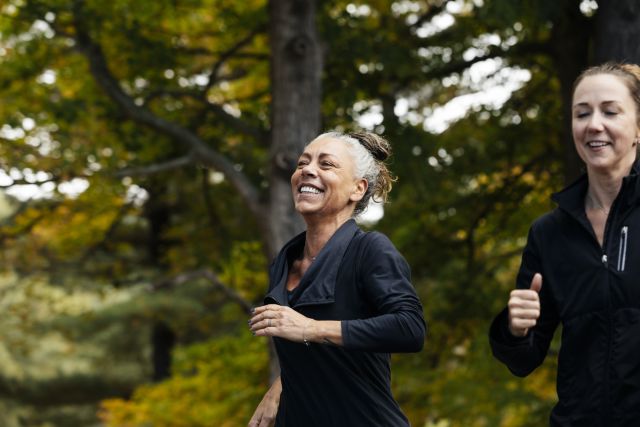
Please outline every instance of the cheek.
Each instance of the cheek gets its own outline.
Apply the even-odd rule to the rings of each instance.
[[[290,179],[290,182],[292,186],[293,186],[297,179],[300,174],[300,170],[298,169],[296,169],[292,175]]]
[[[582,133],[581,130],[581,126],[578,124],[572,124],[572,128],[571,129],[572,133],[572,137],[575,144],[578,144],[581,138]]]

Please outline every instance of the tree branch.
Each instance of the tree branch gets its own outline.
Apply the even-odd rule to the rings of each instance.
[[[211,71],[208,77],[208,82],[206,87],[206,91],[213,86],[217,81],[221,69],[228,60],[238,53],[237,52],[247,45],[259,34],[265,32],[266,28],[264,23],[251,31],[248,35],[241,39],[234,45],[226,51],[221,54],[220,57],[212,67]]]
[[[171,278],[161,280],[150,285],[150,291],[155,291],[172,288],[193,280],[201,278],[207,279],[214,287],[214,289],[221,291],[224,294],[232,301],[238,304],[245,313],[250,314],[253,306],[235,290],[227,286],[220,281],[215,273],[209,269],[200,269],[179,274]]]
[[[188,155],[167,161],[167,162],[138,167],[122,169],[114,173],[114,176],[118,178],[138,176],[146,176],[181,168],[195,163],[195,157],[193,153],[189,153]]]
[[[5,227],[10,228],[15,222],[15,220],[31,206],[29,201],[28,201],[22,203],[11,216],[0,223],[0,242],[3,242],[8,239],[16,238],[28,233],[38,224],[47,217],[47,215],[61,203],[57,201],[49,201],[44,205],[43,212],[39,212],[38,215],[29,218],[27,223],[22,224],[20,228],[11,232],[1,229]]]
[[[179,142],[188,144],[201,161],[211,167],[223,173],[237,190],[248,207],[256,217],[264,216],[264,210],[259,200],[258,191],[243,173],[238,171],[230,160],[207,146],[205,142],[192,132],[172,122],[168,121],[137,105],[131,97],[125,93],[109,69],[107,62],[100,45],[93,41],[83,23],[83,0],[75,0],[73,6],[73,19],[76,32],[75,37],[77,49],[85,56],[89,63],[90,72],[97,83],[104,91],[123,111],[129,118],[156,131],[167,135]]]
[[[40,181],[32,181],[24,179],[13,179],[12,177],[12,183],[10,184],[4,184],[0,185],[0,189],[7,189],[17,185],[40,185],[51,182],[58,182],[59,179],[57,177],[53,177],[48,179]]]
[[[446,10],[446,6],[449,1],[443,1],[438,5],[433,5],[429,8],[427,12],[426,12],[419,17],[416,22],[410,25],[410,27],[415,28],[419,28],[424,24],[429,22],[436,16]]]
[[[204,98],[204,93],[191,91],[177,90],[154,90],[145,97],[145,104],[156,98],[164,96],[191,98],[205,105],[208,111],[212,112],[226,124],[246,135],[255,138],[259,143],[265,139],[267,134],[258,128],[250,125],[245,121],[241,120],[225,111],[221,105],[209,102]]]

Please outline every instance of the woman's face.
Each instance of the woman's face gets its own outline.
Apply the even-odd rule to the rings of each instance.
[[[299,159],[297,167],[291,178],[292,193],[296,210],[304,216],[316,215],[330,218],[335,217],[346,221],[352,215],[356,202],[362,198],[367,187],[367,180],[355,178],[355,167],[354,160],[345,142],[329,137],[315,140],[308,145]]]
[[[572,133],[577,152],[587,166],[588,170],[607,172],[627,172],[635,159],[636,155],[635,139],[640,133],[637,123],[637,111],[629,89],[619,77],[609,74],[598,74],[586,77],[576,87],[573,98],[572,115]]]

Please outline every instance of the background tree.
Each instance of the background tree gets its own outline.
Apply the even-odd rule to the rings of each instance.
[[[100,418],[109,425],[244,425],[274,372],[265,343],[250,336],[245,327],[247,309],[265,293],[267,260],[302,225],[291,209],[288,178],[298,152],[320,129],[364,126],[386,135],[395,145],[394,169],[400,177],[378,228],[388,234],[412,265],[414,282],[423,299],[430,328],[425,352],[394,357],[394,390],[414,425],[485,426],[535,426],[544,424],[555,397],[552,358],[528,380],[515,379],[490,357],[486,336],[489,320],[503,306],[514,277],[527,228],[534,218],[551,207],[549,194],[580,173],[569,131],[571,83],[579,71],[605,53],[603,40],[631,53],[637,47],[624,39],[637,27],[619,24],[637,19],[634,3],[567,0],[552,2],[494,0],[474,1],[289,1],[163,0],[159,1],[33,0],[5,2],[0,21],[0,165],[6,174],[0,183],[10,190],[24,184],[37,185],[45,196],[13,204],[2,223],[2,263],[6,276],[0,287],[5,313],[0,352],[0,388],[10,421],[78,426],[94,421],[95,401],[111,395],[103,404]],[[133,389],[144,381],[166,377],[168,355],[173,354],[170,379]],[[33,368],[45,359],[55,366],[49,373]]]

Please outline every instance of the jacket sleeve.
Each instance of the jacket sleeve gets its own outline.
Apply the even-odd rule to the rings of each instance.
[[[371,305],[374,316],[364,319],[346,320],[342,321],[342,330],[343,344],[345,348],[377,352],[418,352],[423,348],[426,330],[422,307],[410,280],[410,269],[407,263],[387,237],[382,234],[373,232],[365,235],[361,244],[360,256],[357,262],[358,276],[364,298]]]
[[[516,283],[517,289],[529,289],[531,281],[535,273],[539,273],[543,275],[542,287],[540,291],[540,305],[541,311],[540,316],[535,327],[531,328],[525,337],[516,337],[511,334],[508,328],[508,309],[506,308],[494,319],[490,327],[489,338],[493,354],[496,358],[505,364],[514,375],[522,377],[527,376],[543,362],[546,356],[555,331],[559,322],[557,311],[551,292],[552,284],[545,281],[545,276],[539,254],[538,245],[536,241],[535,224],[529,232],[527,243],[523,252],[522,260]]]

